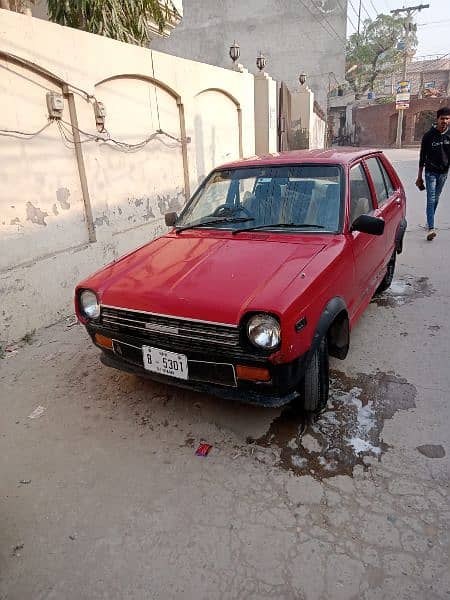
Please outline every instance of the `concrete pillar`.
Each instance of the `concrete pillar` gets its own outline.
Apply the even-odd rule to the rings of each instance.
[[[277,89],[276,82],[266,72],[259,72],[254,79],[255,113],[255,150],[258,155],[275,152],[277,151]]]

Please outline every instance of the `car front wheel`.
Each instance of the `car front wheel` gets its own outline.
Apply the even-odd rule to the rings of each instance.
[[[310,412],[318,412],[325,408],[327,404],[329,392],[329,360],[327,340],[325,336],[312,356],[299,387],[299,391],[302,401],[304,410]]]

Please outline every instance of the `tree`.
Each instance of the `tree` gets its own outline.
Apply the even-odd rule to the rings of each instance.
[[[398,43],[408,35],[407,46],[408,53],[413,54],[417,44],[417,37],[415,33],[415,29],[406,18],[381,14],[374,20],[364,20],[362,32],[352,34],[347,42],[346,55],[346,62],[347,80],[357,97],[373,90],[377,79],[390,76],[401,71],[405,54],[405,50],[396,49]]]
[[[1,8],[17,12],[26,13],[30,12],[30,5],[35,3],[35,0],[0,0],[0,8]]]
[[[179,15],[171,0],[47,0],[49,19],[59,24],[106,36],[117,40],[144,46],[148,44],[150,37],[149,21],[155,21],[161,33],[172,17]],[[0,7],[18,12],[25,12],[30,4],[34,4],[34,0],[0,0]]]
[[[157,25],[161,33],[166,24],[177,12],[171,0],[79,0],[75,1],[59,0],[47,0],[49,17],[54,22],[112,38],[121,41],[146,46],[150,38],[148,22],[153,20]]]

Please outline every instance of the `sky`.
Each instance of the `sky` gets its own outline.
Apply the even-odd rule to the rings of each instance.
[[[415,13],[413,18],[417,26],[418,46],[415,58],[436,57],[434,56],[450,53],[450,0],[361,0],[362,4],[361,13],[361,20],[369,15],[373,20],[377,13],[389,14],[392,9],[415,6],[428,3],[430,7]],[[359,7],[359,0],[348,0],[347,36],[354,32],[357,26],[357,14]]]

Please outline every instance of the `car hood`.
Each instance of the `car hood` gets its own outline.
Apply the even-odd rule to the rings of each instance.
[[[102,270],[81,285],[97,289],[102,304],[129,309],[222,323],[237,324],[243,313],[252,310],[261,310],[279,312],[283,292],[299,277],[303,269],[325,245],[312,236],[305,236],[302,240],[288,241],[288,236],[275,236],[258,239],[247,237],[217,238],[180,234],[160,238]]]

